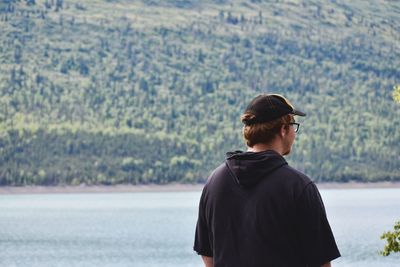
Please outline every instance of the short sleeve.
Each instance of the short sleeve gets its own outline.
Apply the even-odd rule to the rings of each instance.
[[[338,249],[330,226],[326,214],[322,199],[316,186],[313,182],[307,185],[299,198],[297,205],[297,232],[300,239],[300,245],[304,258],[310,267],[318,267],[339,257],[340,257],[340,253]]]
[[[205,203],[205,189],[203,189],[203,192],[200,201],[199,206],[198,219],[196,227],[194,246],[194,250],[200,255],[211,257],[213,256],[212,248],[211,245],[209,237],[210,236],[207,222],[206,218]]]

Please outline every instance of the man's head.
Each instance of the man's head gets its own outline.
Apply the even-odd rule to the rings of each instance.
[[[294,115],[305,116],[306,114],[294,108],[287,99],[280,95],[274,94],[264,94],[256,97],[250,102],[241,118],[244,124],[243,133],[247,146],[252,147],[258,144],[270,144],[274,142],[279,144],[279,146],[283,149],[282,154],[285,155],[289,154],[295,137],[295,132],[298,126],[295,124]]]

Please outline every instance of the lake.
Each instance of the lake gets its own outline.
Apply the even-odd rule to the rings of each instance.
[[[201,192],[188,192],[71,194],[0,195],[0,266],[69,266],[116,266],[159,267],[180,266],[185,267],[202,266],[201,258],[192,251],[193,238],[197,216],[197,206]],[[380,235],[386,230],[392,230],[395,220],[400,220],[400,189],[323,189],[321,193],[342,257],[333,262],[333,266],[347,267],[351,266],[376,267],[386,267],[400,266],[400,255],[380,256],[379,251],[384,247],[384,241],[380,240]]]

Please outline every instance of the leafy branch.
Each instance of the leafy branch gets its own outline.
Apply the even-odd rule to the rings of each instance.
[[[386,232],[385,231],[381,237],[381,239],[386,239],[387,242],[385,246],[383,251],[380,252],[381,255],[386,256],[390,255],[392,253],[396,253],[400,252],[400,221],[397,221],[394,227],[394,231],[392,232],[390,231]]]
[[[392,96],[395,101],[395,102],[400,103],[400,85],[396,85],[396,87],[395,85],[392,93]]]

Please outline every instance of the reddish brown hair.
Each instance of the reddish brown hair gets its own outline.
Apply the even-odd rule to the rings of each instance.
[[[242,122],[246,124],[243,128],[243,136],[248,147],[252,147],[256,144],[261,143],[268,143],[272,141],[279,132],[282,126],[292,122],[293,115],[288,114],[272,121],[268,122],[260,123],[249,124],[247,123],[255,118],[254,114],[248,113],[244,113],[241,117]]]

